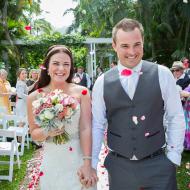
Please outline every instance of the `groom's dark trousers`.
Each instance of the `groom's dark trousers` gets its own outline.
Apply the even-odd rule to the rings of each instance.
[[[110,152],[106,158],[104,163],[107,170],[109,174],[109,190],[177,190],[176,177],[176,168],[174,164],[167,158],[164,152],[160,153],[157,155],[139,160],[131,160],[115,153]]]

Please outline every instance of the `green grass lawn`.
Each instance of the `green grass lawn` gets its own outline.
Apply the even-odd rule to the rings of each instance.
[[[0,190],[19,190],[19,186],[21,182],[24,178],[26,170],[27,164],[27,160],[30,160],[32,157],[35,150],[30,144],[30,148],[29,150],[25,149],[25,152],[23,156],[21,156],[21,169],[18,169],[17,165],[14,165],[14,173],[13,180],[12,182],[6,181],[1,181],[0,184]],[[186,167],[185,167],[187,162],[190,162],[190,151],[188,152],[184,152],[183,155],[182,161],[182,165],[178,168],[177,173],[178,186],[178,190],[190,190],[188,187],[188,185],[190,182],[190,176],[188,175],[188,171],[190,174],[190,170],[186,169]],[[8,172],[8,166],[2,165],[4,166],[0,166],[0,174],[7,174]],[[4,157],[4,160],[8,159]],[[2,156],[0,159],[2,160]]]
[[[30,160],[32,157],[35,150],[33,146],[30,143],[30,149],[25,148],[25,151],[23,156],[20,156],[21,163],[21,167],[19,170],[17,164],[14,164],[13,179],[13,181],[12,182],[6,181],[0,181],[0,190],[19,190],[19,186],[22,180],[24,179],[26,171],[27,165],[27,160]],[[7,165],[0,165],[0,175],[8,175],[8,170],[9,166]],[[8,160],[8,157],[4,156],[0,156],[0,160]],[[16,160],[16,157],[15,158]]]
[[[188,171],[190,174],[190,168],[189,170],[185,167],[187,162],[190,162],[190,151],[185,151],[182,156],[182,163],[180,167],[178,169],[177,173],[178,189],[181,190],[190,190],[190,188],[188,188],[188,184],[190,183],[190,175],[188,175]]]

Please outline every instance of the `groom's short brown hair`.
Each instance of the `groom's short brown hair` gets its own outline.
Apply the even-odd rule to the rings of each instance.
[[[140,31],[143,39],[144,37],[144,30],[142,24],[136,20],[127,18],[124,18],[115,25],[112,31],[112,37],[114,44],[116,41],[116,36],[119,29],[121,29],[126,32],[131,31],[132,31],[136,28],[138,28]]]

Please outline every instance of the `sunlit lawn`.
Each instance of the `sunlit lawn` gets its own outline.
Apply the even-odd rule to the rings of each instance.
[[[190,162],[190,151],[186,151],[183,153],[182,164],[178,169],[177,175],[178,185],[178,189],[181,190],[190,190],[190,188],[188,188],[188,184],[190,184],[190,168],[189,170],[185,167],[187,162]],[[188,174],[189,172],[189,176]]]
[[[33,148],[30,144],[30,149],[25,148],[25,151],[23,156],[20,156],[21,162],[21,167],[19,170],[17,164],[14,164],[13,179],[13,181],[12,182],[6,181],[0,181],[0,190],[19,190],[19,185],[24,178],[26,172],[27,164],[27,160],[30,160],[32,158],[34,151],[34,146]],[[0,165],[0,175],[8,175],[8,170],[9,166],[7,165]],[[9,158],[10,157],[4,156],[0,156],[0,160],[8,160]]]

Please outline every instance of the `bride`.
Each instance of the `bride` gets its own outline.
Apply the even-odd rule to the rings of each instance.
[[[65,46],[61,45],[54,45],[49,48],[46,55],[43,65],[41,67],[41,75],[34,88],[35,90],[28,97],[27,103],[30,132],[33,140],[40,141],[45,141],[44,148],[44,152],[41,169],[43,174],[40,178],[40,190],[67,190],[71,189],[76,190],[87,189],[92,190],[96,189],[95,185],[98,179],[95,171],[91,166],[91,147],[92,143],[91,130],[91,105],[90,96],[88,90],[84,87],[71,83],[74,69],[73,64],[72,52]],[[61,89],[64,93],[76,98],[78,104],[78,108],[76,113],[73,117],[71,124],[65,129],[70,138],[68,142],[64,144],[55,144],[52,139],[56,136],[62,134],[65,130],[57,129],[47,132],[35,123],[32,107],[32,102],[40,97],[40,93],[49,93],[56,89]]]

